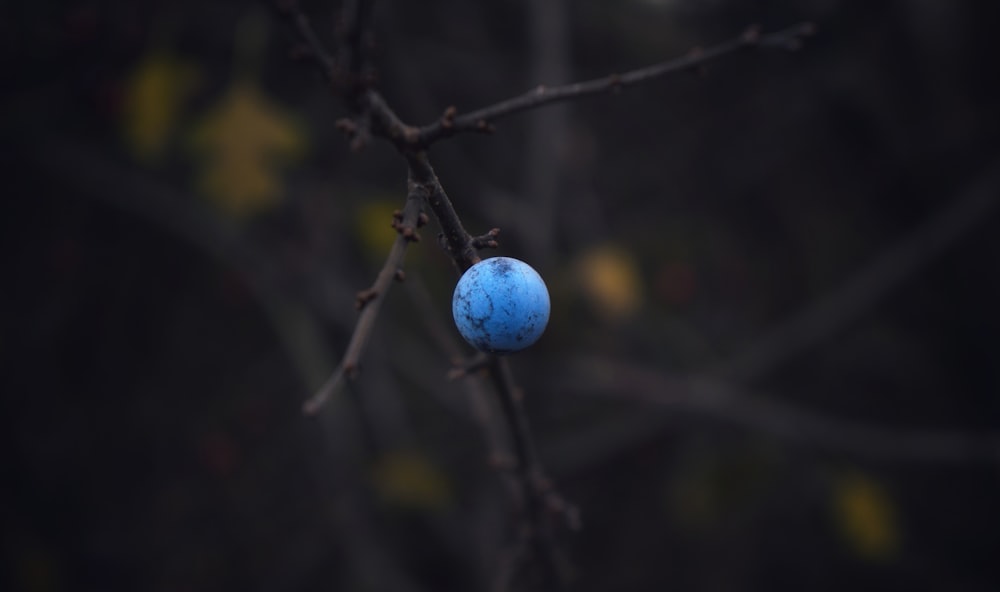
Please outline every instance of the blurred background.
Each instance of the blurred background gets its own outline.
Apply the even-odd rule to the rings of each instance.
[[[621,72],[734,38],[755,22],[770,32],[810,19],[819,29],[800,51],[753,50],[631,90],[503,119],[495,136],[460,136],[433,147],[431,159],[470,233],[502,228],[500,254],[526,259],[547,279],[554,306],[550,327],[538,345],[511,358],[545,466],[561,492],[579,506],[583,529],[559,536],[573,569],[573,590],[996,590],[1000,582],[1000,396],[1000,240],[1000,91],[995,42],[999,9],[991,3],[678,0],[553,0],[546,2],[386,2],[376,3],[373,60],[382,93],[408,123],[431,123],[451,104],[466,112],[534,87]],[[263,2],[7,2],[0,8],[3,286],[1,290],[3,590],[481,590],[494,585],[517,533],[512,505],[490,460],[492,394],[481,375],[448,381],[447,370],[470,353],[449,319],[456,270],[434,239],[434,222],[406,255],[407,281],[393,288],[381,312],[360,378],[311,419],[299,407],[336,366],[354,326],[354,294],[371,284],[393,239],[389,216],[405,199],[406,167],[391,147],[378,142],[352,154],[334,122],[346,113],[311,65],[291,58],[297,39]],[[340,3],[308,0],[302,6],[330,45]]]

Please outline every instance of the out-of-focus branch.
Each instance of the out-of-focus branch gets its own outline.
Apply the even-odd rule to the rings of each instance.
[[[362,75],[364,39],[372,8],[369,0],[350,0],[344,4],[341,20],[341,40],[337,55],[332,54],[315,32],[309,19],[301,9],[297,0],[278,0],[276,5],[279,14],[290,23],[303,45],[297,53],[301,57],[311,59],[331,86],[334,94],[343,100],[354,117],[338,120],[337,127],[348,136],[353,150],[360,150],[366,143],[370,134],[374,133],[386,138],[401,150],[413,144],[418,130],[403,123],[378,92],[371,88],[366,76]]]
[[[738,382],[751,381],[771,371],[795,356],[818,344],[870,308],[893,289],[951,246],[977,225],[988,219],[988,215],[1000,206],[1000,158],[997,158],[949,203],[916,228],[892,244],[838,288],[768,331],[731,359],[709,370],[709,374]]]
[[[704,417],[763,432],[782,440],[810,445],[833,453],[898,462],[1000,462],[1000,433],[970,433],[957,430],[943,431],[898,428],[830,417],[749,394],[739,383],[757,379],[821,342],[874,304],[984,221],[1000,206],[1000,160],[994,160],[968,187],[912,231],[897,240],[833,292],[772,329],[728,361],[708,370],[699,377],[678,377],[620,361],[582,358],[554,375],[572,377],[572,383],[553,384],[553,389],[612,396],[623,394],[673,410],[680,409]],[[624,448],[661,430],[673,414],[657,418],[642,418],[624,432],[615,433],[616,425],[605,426],[609,448]],[[589,443],[601,439],[594,433],[583,439]],[[595,450],[587,456],[593,460],[601,456]]]
[[[576,358],[560,372],[554,373],[568,378],[553,388],[578,394],[589,394],[637,400],[675,411],[679,410],[766,434],[781,440],[810,446],[829,452],[885,461],[966,463],[973,462],[1000,462],[1000,432],[979,433],[950,430],[903,428],[827,416],[746,392],[736,385],[711,377],[680,377],[625,361],[588,356]],[[647,435],[654,433],[675,415],[663,414],[663,422],[648,424]],[[642,430],[634,430],[636,437],[643,438]]]
[[[297,48],[296,55],[300,57],[309,58],[315,61],[321,72],[331,83],[338,79],[338,71],[337,62],[316,33],[309,19],[302,11],[297,0],[277,0],[275,6],[279,14],[292,25],[296,33],[301,39],[305,47]]]
[[[338,25],[338,35],[340,39],[337,54],[337,60],[342,66],[359,85],[363,85],[367,83],[364,70],[367,56],[367,39],[374,2],[370,0],[345,0],[342,5],[340,21]]]
[[[374,283],[370,288],[359,293],[357,302],[361,312],[345,353],[341,362],[326,383],[302,405],[305,414],[315,414],[335,391],[344,378],[353,378],[356,374],[366,347],[372,332],[379,309],[392,282],[400,278],[401,267],[408,244],[420,239],[416,229],[423,219],[422,208],[427,198],[425,186],[410,177],[407,200],[403,210],[394,217],[393,224],[398,234],[387,258]]]
[[[449,107],[438,121],[420,128],[415,140],[417,145],[426,147],[442,139],[464,132],[490,133],[495,130],[493,122],[510,115],[556,102],[577,99],[599,94],[617,91],[671,74],[700,67],[714,60],[747,48],[772,48],[795,50],[801,46],[802,40],[815,32],[815,25],[807,22],[776,32],[761,35],[759,28],[751,27],[737,38],[707,49],[695,49],[685,56],[621,74],[613,74],[602,78],[559,86],[547,87],[543,85],[520,95],[466,114],[458,115],[455,107]]]

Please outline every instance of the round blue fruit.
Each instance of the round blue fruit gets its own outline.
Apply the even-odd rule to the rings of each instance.
[[[536,342],[545,330],[550,315],[550,299],[545,283],[537,272],[529,265],[517,259],[506,257],[496,257],[483,260],[469,268],[461,277],[455,289],[452,304],[454,320],[463,338],[474,347],[484,352],[497,353],[510,353],[524,349]]]

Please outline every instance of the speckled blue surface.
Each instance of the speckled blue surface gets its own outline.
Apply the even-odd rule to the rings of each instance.
[[[465,340],[478,350],[494,353],[509,353],[521,350],[535,343],[545,330],[550,315],[550,299],[545,283],[532,267],[520,260],[506,257],[496,257],[481,261],[467,270],[459,280],[453,295],[453,314],[456,325]]]

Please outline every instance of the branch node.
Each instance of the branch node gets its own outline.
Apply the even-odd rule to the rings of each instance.
[[[482,133],[493,134],[496,130],[495,126],[484,119],[477,120],[475,125],[478,132]]]
[[[350,138],[358,132],[358,125],[352,118],[340,118],[335,123],[335,128]]]
[[[485,234],[480,236],[474,237],[472,240],[472,246],[476,249],[494,248],[494,249],[499,247],[499,243],[496,239],[500,232],[500,228],[493,228]]]
[[[361,310],[378,296],[378,292],[375,289],[369,288],[364,290],[359,291],[356,295],[355,308],[360,311]]]
[[[357,134],[349,143],[349,148],[352,152],[356,153],[362,151],[367,144],[367,134]]]
[[[367,117],[362,123],[354,119],[350,118],[340,118],[335,123],[336,129],[342,132],[349,140],[349,147],[352,152],[357,152],[363,149],[367,144],[369,137]]]
[[[429,217],[425,212],[421,212],[418,216],[417,223],[417,228],[421,228],[429,223]]]
[[[457,113],[457,109],[454,105],[450,105],[452,106],[447,107],[441,117],[440,122],[441,126],[445,129],[451,129],[454,124],[454,119]]]
[[[397,210],[393,212],[393,219],[390,226],[398,232],[403,238],[410,242],[419,242],[421,239],[420,235],[416,231],[413,225],[410,225],[403,223],[403,215],[401,211]]]
[[[401,268],[397,268],[394,275],[394,279],[398,282],[404,282],[406,277],[405,271]]]

